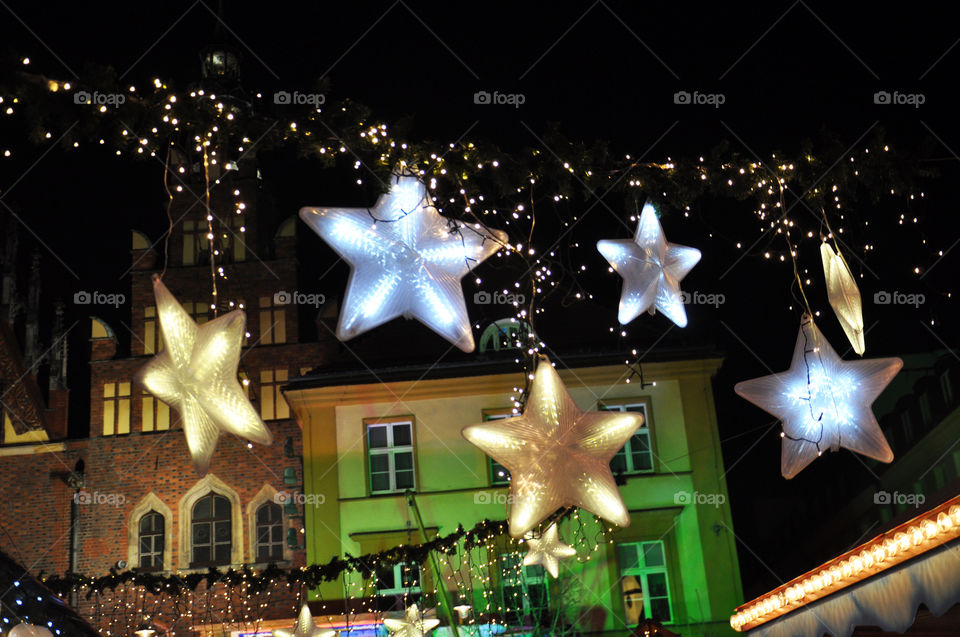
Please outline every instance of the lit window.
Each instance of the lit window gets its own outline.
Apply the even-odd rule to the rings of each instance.
[[[143,432],[162,431],[168,430],[170,425],[170,412],[167,404],[144,391],[142,396],[141,427]]]
[[[182,304],[184,309],[198,325],[205,323],[209,320],[211,311],[209,303],[201,302],[193,302],[187,301]]]
[[[652,472],[654,470],[653,463],[653,456],[650,439],[649,414],[646,403],[640,402],[638,403],[610,404],[601,404],[598,408],[602,411],[621,411],[642,413],[644,417],[643,424],[617,453],[613,458],[610,464],[613,474],[631,474]]]
[[[274,370],[261,370],[260,377],[260,405],[261,416],[264,420],[285,419],[290,417],[289,407],[285,399],[282,395],[281,388],[288,380],[288,371],[284,368]]]
[[[664,545],[662,541],[624,543],[617,546],[617,552],[620,569],[622,592],[625,610],[625,622],[627,626],[637,625],[644,618],[670,624],[673,620],[672,607],[666,563]]]
[[[378,595],[400,595],[417,593],[421,592],[421,571],[419,565],[415,564],[400,563],[395,565],[377,567],[375,571],[375,582]]]
[[[217,249],[220,250],[222,255],[234,262],[241,262],[245,260],[246,254],[245,234],[241,230],[245,223],[243,215],[233,214],[218,222],[219,238]]]
[[[549,608],[549,588],[541,565],[522,566],[523,556],[519,553],[508,553],[500,556],[500,585],[501,603],[505,613],[505,621],[510,625],[543,625],[542,620]]]
[[[161,570],[163,566],[165,533],[163,516],[155,511],[151,511],[140,517],[139,528],[139,568],[143,570]]]
[[[145,355],[160,353],[163,349],[163,342],[161,334],[157,327],[156,306],[148,306],[144,308],[144,335],[143,342]]]
[[[231,504],[227,498],[212,492],[197,501],[193,506],[191,521],[191,539],[192,555],[191,566],[221,565],[230,563],[232,544],[232,518]]]
[[[283,541],[282,508],[278,503],[268,502],[261,505],[256,512],[256,562],[267,562],[281,560],[283,556]]]
[[[508,470],[494,459],[488,457],[490,480],[490,485],[495,486],[506,485],[510,483],[510,474]],[[514,416],[509,412],[495,413],[483,413],[483,420],[488,421],[505,419]]]
[[[128,434],[130,430],[130,382],[122,382],[118,383],[105,383],[103,393],[103,436],[119,434]]]
[[[400,422],[367,424],[367,434],[370,486],[371,493],[383,493],[400,491],[415,488],[414,461],[412,431],[412,424],[409,420]]]
[[[269,296],[259,297],[259,344],[278,344],[286,342],[285,323],[285,308],[274,304],[274,298]]]

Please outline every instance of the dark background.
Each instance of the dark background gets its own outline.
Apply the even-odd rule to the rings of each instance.
[[[861,278],[869,357],[946,349],[957,343],[950,294],[957,265],[956,182],[960,131],[955,114],[960,28],[936,3],[915,3],[885,12],[875,3],[634,3],[617,1],[589,3],[228,3],[224,8],[226,35],[243,54],[242,82],[250,92],[302,89],[322,76],[332,81],[328,99],[354,98],[387,123],[412,116],[412,135],[435,140],[484,139],[509,150],[539,146],[537,137],[552,122],[575,141],[609,140],[616,150],[655,159],[696,157],[725,139],[745,153],[796,152],[801,140],[825,136],[844,149],[881,126],[892,144],[915,153],[941,176],[922,185],[927,197],[906,209],[901,200],[851,202],[847,214],[871,225],[851,224],[847,242],[856,251],[867,243],[875,246],[865,264],[850,262]],[[663,223],[670,241],[700,247],[705,258],[684,281],[683,288],[726,295],[724,306],[689,308],[689,328],[673,331],[664,343],[719,349],[726,357],[715,390],[745,591],[750,598],[814,566],[833,554],[788,554],[795,536],[829,522],[832,491],[872,479],[866,467],[847,451],[823,456],[790,482],[780,478],[780,432],[768,415],[734,396],[733,383],[788,367],[800,314],[791,294],[791,267],[762,258],[763,243],[741,260],[735,242],[751,245],[762,229],[749,204],[724,199],[699,201],[689,219],[666,209]],[[0,191],[30,229],[20,235],[44,246],[45,295],[69,300],[78,288],[127,293],[130,280],[117,278],[127,268],[130,227],[158,238],[166,227],[161,163],[129,161],[97,148],[72,151],[23,144],[6,124],[0,146],[16,149],[14,158],[0,162]],[[157,75],[187,83],[199,76],[199,51],[213,39],[216,7],[212,2],[0,3],[0,50],[29,58],[35,71],[67,79],[89,62],[112,66],[131,84],[147,84]],[[626,235],[612,214],[600,209],[575,235],[586,247],[581,257],[589,272],[580,282],[596,294],[596,304],[570,310],[554,309],[540,320],[540,331],[609,350],[655,343],[670,325],[662,316],[639,318],[626,342],[611,334],[620,284],[591,246],[597,238]],[[282,212],[330,202],[330,188],[361,201],[371,197],[342,173],[319,174],[316,165],[284,156],[261,157],[264,182]],[[74,432],[86,432],[87,309],[67,304],[67,324],[82,323],[70,336]],[[817,323],[841,354],[847,343],[825,300],[816,242],[807,242],[800,258],[812,277],[811,303],[824,313]],[[879,289],[927,295],[920,308],[873,305],[870,301]],[[525,94],[522,107],[474,105],[473,93],[480,90]],[[674,104],[678,90],[725,94],[721,108]],[[872,96],[879,90],[924,94],[923,106],[876,105]],[[309,235],[300,258],[316,271],[332,259],[329,249]],[[610,194],[605,203],[628,218],[633,201]],[[325,283],[337,295],[345,284],[346,268],[340,265]],[[797,510],[796,519],[770,519],[771,502]],[[121,310],[100,312],[112,326],[130,318]],[[855,542],[857,529],[836,529],[836,537]],[[902,212],[919,223],[898,224]]]

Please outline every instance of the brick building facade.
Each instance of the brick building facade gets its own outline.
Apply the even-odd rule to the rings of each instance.
[[[288,569],[305,564],[303,514],[282,496],[302,483],[301,432],[280,392],[284,383],[325,360],[330,343],[300,343],[300,310],[285,292],[296,289],[295,218],[277,216],[261,193],[253,159],[220,174],[213,174],[210,207],[217,295],[213,297],[208,219],[202,174],[195,166],[171,164],[171,169],[181,175],[169,209],[172,233],[154,243],[140,232],[132,231],[129,307],[130,319],[115,327],[93,316],[90,322],[90,384],[89,437],[65,440],[66,427],[47,427],[32,438],[14,437],[0,445],[0,488],[5,506],[0,509],[5,548],[34,574],[75,572],[95,576],[130,568],[172,575],[248,565],[255,569],[273,563]],[[239,369],[246,391],[274,436],[271,446],[256,445],[227,434],[219,439],[208,474],[200,476],[192,464],[177,414],[133,382],[136,372],[163,347],[150,276],[162,270],[164,284],[198,323],[214,318],[213,305],[222,313],[239,307],[247,312],[247,336]],[[294,620],[299,591],[281,587],[256,608],[230,601],[239,597],[221,587],[195,600],[204,615],[173,599],[119,597],[120,593],[77,600],[81,609],[104,634],[130,634],[146,615],[165,631],[188,634],[202,624],[205,632],[271,627],[271,619],[288,628]],[[222,597],[211,604],[209,594]],[[160,252],[166,244],[166,264]]]

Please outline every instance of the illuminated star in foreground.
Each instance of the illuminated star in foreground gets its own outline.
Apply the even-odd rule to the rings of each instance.
[[[292,630],[278,629],[272,631],[273,637],[333,637],[337,634],[337,630],[323,629],[319,628],[315,625],[308,604],[303,604],[296,623]]]
[[[404,619],[383,618],[383,624],[391,633],[393,637],[422,637],[430,631],[440,624],[440,620],[433,618],[429,619],[420,617],[420,612],[416,603],[406,609]]]
[[[462,434],[466,439],[509,470],[511,475],[510,492],[512,503],[509,519],[510,536],[521,538],[559,508],[571,506],[582,508],[622,527],[629,526],[630,518],[610,470],[609,462],[643,423],[643,414],[629,412],[582,411],[577,407],[550,361],[543,357],[537,367],[523,415],[464,427]]]
[[[658,309],[679,327],[685,327],[687,323],[682,294],[679,286],[680,282],[701,259],[701,253],[698,249],[667,242],[653,205],[647,202],[643,208],[634,239],[608,240],[598,241],[597,248],[623,280],[618,319],[625,326],[646,310],[652,315]]]
[[[333,208],[307,207],[300,210],[300,217],[352,267],[336,332],[338,339],[345,341],[398,317],[415,318],[465,352],[474,351],[474,341],[460,280],[474,267],[504,247],[509,236],[503,231],[491,230],[480,224],[462,224],[443,217],[431,203],[425,186],[416,176],[394,175],[389,193],[380,196],[374,208]]]
[[[799,333],[790,368],[785,372],[738,383],[734,388],[737,394],[778,418],[783,423],[782,446],[782,476],[791,479],[827,449],[835,451],[842,447],[883,462],[892,462],[893,455],[870,406],[903,366],[900,358],[884,358],[853,361],[845,361],[840,358],[810,318],[805,316]]]
[[[522,566],[540,565],[554,578],[558,578],[558,571],[559,559],[567,558],[576,555],[576,550],[571,546],[564,543],[560,540],[557,525],[553,522],[538,539],[528,534],[527,540],[528,550],[522,561]]]
[[[245,332],[245,313],[241,310],[235,310],[199,326],[167,289],[158,276],[154,275],[153,282],[158,319],[165,349],[155,356],[138,372],[136,380],[152,394],[178,411],[181,417],[188,448],[195,467],[201,473],[207,472],[219,435],[224,431],[257,443],[270,444],[273,437],[245,394],[237,377],[240,354]]]

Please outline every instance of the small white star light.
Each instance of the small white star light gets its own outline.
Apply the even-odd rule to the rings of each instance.
[[[406,610],[404,619],[383,618],[383,625],[390,631],[393,637],[422,637],[435,628],[440,624],[440,620],[433,618],[421,618],[417,603],[409,606]]]
[[[165,350],[152,358],[138,373],[136,380],[152,394],[178,411],[181,417],[188,448],[197,471],[207,472],[219,435],[224,431],[261,444],[271,444],[272,435],[244,393],[237,376],[240,354],[245,332],[245,313],[241,310],[235,310],[202,325],[197,324],[170,293],[158,276],[154,275],[153,282],[158,317]]]
[[[416,176],[394,174],[389,192],[381,196],[373,208],[336,208],[304,207],[299,216],[352,267],[336,333],[338,338],[345,341],[398,317],[415,318],[465,352],[474,351],[474,340],[460,281],[471,269],[506,245],[509,236],[503,231],[490,229],[480,224],[463,224],[443,217],[431,203],[425,186]]]
[[[900,358],[883,358],[844,362],[836,353],[809,316],[804,315],[790,367],[786,372],[741,382],[735,386],[736,393],[781,420],[783,425],[781,471],[784,478],[791,479],[827,449],[835,451],[842,447],[883,462],[892,462],[893,455],[870,406],[903,366]]]
[[[575,404],[557,372],[546,357],[542,357],[536,369],[529,397],[522,415],[464,427],[461,435],[511,472],[510,493],[512,502],[509,518],[510,536],[521,538],[559,508],[570,506],[580,507],[622,527],[629,526],[630,518],[614,480],[608,463],[643,423],[643,414],[628,412],[581,411]]]
[[[618,319],[624,326],[645,311],[653,314],[658,309],[679,327],[684,327],[688,324],[679,283],[701,259],[701,253],[698,249],[667,242],[653,205],[647,202],[643,207],[634,239],[606,240],[598,241],[597,248],[623,280]]]
[[[558,571],[559,559],[567,558],[576,555],[576,550],[571,546],[564,543],[560,540],[557,526],[555,522],[545,530],[539,538],[533,537],[531,533],[527,535],[528,550],[522,561],[522,566],[540,565],[554,578],[558,578]]]
[[[845,260],[838,250],[836,251],[826,242],[822,242],[821,247],[821,255],[829,302],[855,352],[862,356],[865,350],[864,325],[861,295],[854,278]]]
[[[327,629],[322,629],[316,626],[311,613],[307,604],[305,602],[302,606],[295,625],[292,630],[280,629],[276,629],[272,631],[273,637],[333,637],[337,634],[337,630]]]

